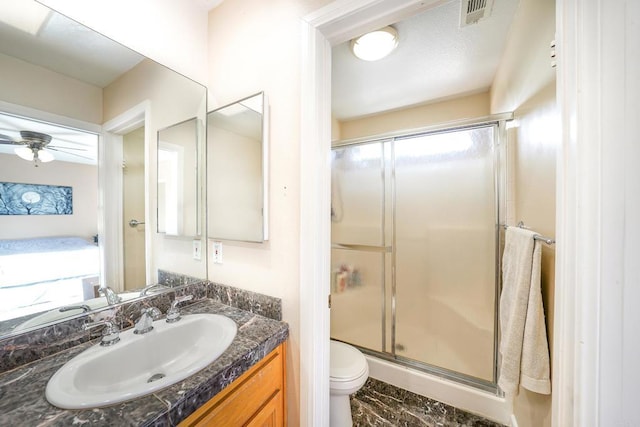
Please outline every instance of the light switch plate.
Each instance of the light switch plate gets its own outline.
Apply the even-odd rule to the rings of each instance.
[[[193,240],[193,252],[192,256],[194,260],[201,260],[201,241],[199,240]]]
[[[216,264],[222,264],[222,242],[213,242],[213,252],[212,250],[213,262]]]

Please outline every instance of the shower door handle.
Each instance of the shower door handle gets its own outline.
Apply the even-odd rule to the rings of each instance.
[[[349,244],[333,243],[331,247],[333,249],[352,250],[368,252],[383,252],[388,253],[392,252],[392,246],[377,246],[367,245]]]

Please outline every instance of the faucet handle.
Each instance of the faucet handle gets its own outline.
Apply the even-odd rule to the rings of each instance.
[[[176,296],[174,299],[169,310],[167,311],[166,320],[167,323],[173,323],[178,321],[181,319],[180,312],[177,306],[179,303],[188,301],[193,299],[193,295],[185,295],[180,297]]]
[[[84,323],[81,329],[85,330],[89,330],[99,326],[105,326],[103,331],[100,346],[109,346],[115,344],[120,341],[119,334],[119,329],[113,321],[109,320],[103,320],[101,321]]]

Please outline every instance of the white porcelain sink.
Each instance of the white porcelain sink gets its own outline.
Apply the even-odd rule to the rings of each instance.
[[[149,394],[178,382],[204,368],[220,356],[232,342],[237,332],[237,327],[234,321],[224,316],[213,314],[183,314],[181,320],[171,324],[162,319],[153,322],[154,330],[141,335],[134,334],[132,328],[120,334],[121,341],[107,348],[98,344],[84,351],[63,365],[50,379],[46,388],[46,398],[53,405],[66,409],[83,409],[107,406]]]
[[[83,313],[83,309],[75,309],[62,312],[58,309],[54,309],[43,313],[28,320],[18,325],[14,329],[14,331],[20,331],[52,322]],[[75,306],[86,305],[92,310],[103,308],[108,305],[107,301],[105,297],[99,297],[74,304],[69,304],[69,306]],[[118,294],[119,297],[121,297],[123,302],[140,297],[140,292],[127,292]]]

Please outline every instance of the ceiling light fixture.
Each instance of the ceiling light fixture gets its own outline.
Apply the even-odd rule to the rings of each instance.
[[[38,132],[30,131],[20,131],[21,140],[15,140],[5,135],[0,135],[0,144],[5,145],[17,145],[19,146],[14,148],[14,152],[21,158],[28,161],[33,161],[35,167],[38,167],[39,163],[44,163],[52,161],[55,159],[53,155],[48,149],[57,150],[56,148],[48,145],[52,138],[50,135]]]
[[[351,41],[351,49],[354,55],[362,60],[371,61],[379,60],[390,54],[398,46],[398,34],[394,27],[388,26],[381,29],[367,33]]]
[[[45,163],[50,162],[54,160],[53,154],[40,148],[40,149],[33,147],[18,147],[14,149],[14,150],[17,155],[23,159],[29,161],[34,161],[37,168],[39,162]]]

